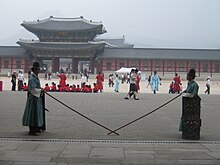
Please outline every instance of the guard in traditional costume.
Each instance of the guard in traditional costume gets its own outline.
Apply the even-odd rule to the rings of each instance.
[[[29,126],[29,135],[36,135],[37,131],[39,131],[39,128],[43,127],[44,123],[44,116],[43,114],[44,112],[41,95],[45,94],[44,93],[44,90],[42,89],[40,85],[40,81],[38,77],[38,75],[40,71],[40,65],[38,62],[34,62],[33,65],[32,70],[32,74],[31,72],[30,77],[28,83],[28,95],[24,113],[22,120],[22,121],[23,126]]]
[[[194,80],[196,76],[196,72],[195,69],[190,69],[188,73],[187,74],[187,79],[188,81],[187,88],[184,92],[182,102],[182,115],[180,124],[179,131],[182,131],[182,137],[183,139],[198,140],[200,137],[200,128],[201,124],[200,113],[200,98],[198,95],[199,86],[198,85]]]

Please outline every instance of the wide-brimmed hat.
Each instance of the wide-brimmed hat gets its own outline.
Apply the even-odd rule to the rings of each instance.
[[[193,69],[193,68],[189,70],[187,74],[188,75],[197,77],[195,69]]]
[[[39,62],[34,62],[32,68],[33,69],[40,69],[40,65]]]

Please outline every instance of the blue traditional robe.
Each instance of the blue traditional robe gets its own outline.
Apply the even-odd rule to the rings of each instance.
[[[41,92],[41,89],[40,82],[37,76],[33,73],[30,76],[28,83],[28,95],[25,109],[22,121],[23,126],[40,127],[43,125],[43,111],[42,100],[40,96]]]
[[[152,91],[158,91],[159,88],[160,80],[159,76],[156,74],[157,75],[152,75],[151,78],[150,83]]]

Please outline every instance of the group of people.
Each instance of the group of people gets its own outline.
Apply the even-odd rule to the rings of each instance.
[[[43,106],[43,102],[42,98],[46,90],[46,89],[41,88],[40,81],[38,77],[38,75],[40,71],[40,65],[38,62],[34,62],[32,67],[32,71],[29,76],[28,85],[28,95],[24,113],[23,115],[22,122],[23,126],[29,126],[29,135],[37,136],[42,130],[43,125],[45,124],[43,112],[44,111]],[[196,72],[195,69],[190,69],[187,75],[188,84],[187,89],[183,91],[184,95],[184,97],[193,97],[198,94],[199,87],[198,85],[194,80],[196,76]],[[137,95],[138,91],[138,70],[136,69],[132,69],[129,75],[130,77],[130,88],[128,93],[125,99],[129,99],[132,95],[136,101],[139,99]],[[156,71],[154,71],[154,75],[151,76],[151,80],[150,82],[152,89],[152,90],[155,94],[157,90],[157,87],[160,83],[160,79]],[[98,83],[102,83],[104,80],[104,75],[100,73],[96,76],[97,80],[98,90],[100,90],[100,85],[99,87]],[[60,80],[60,86],[61,84],[65,86],[65,83],[61,81],[65,80],[65,77]],[[56,84],[53,83],[55,89]],[[117,74],[116,76],[116,80],[118,78]],[[182,127],[180,124],[180,131]]]
[[[140,75],[138,73],[138,69],[132,69],[129,75],[130,79],[130,87],[128,92],[125,98],[123,99],[128,99],[132,97],[133,96],[135,100],[139,100],[138,96],[137,95],[137,94],[140,89],[140,84],[139,86],[140,80]]]
[[[53,81],[51,86],[49,86],[47,82],[45,85],[44,90],[48,92],[75,92],[92,93],[98,93],[99,89],[98,85],[95,83],[93,83],[93,87],[90,86],[92,85],[86,85],[86,83],[82,83],[80,87],[79,83],[78,85],[73,84],[73,85],[66,84],[65,86],[57,85],[56,85]]]
[[[18,91],[24,90],[23,89],[23,84],[24,86],[23,82],[24,84],[24,74],[22,70],[19,70],[18,75],[16,71],[13,72],[11,77],[12,89],[10,90],[15,91],[16,89],[16,83],[17,81],[17,85],[18,89],[17,87]]]

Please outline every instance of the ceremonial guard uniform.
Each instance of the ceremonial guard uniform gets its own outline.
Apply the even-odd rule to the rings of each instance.
[[[191,68],[187,74],[187,78],[188,82],[187,88],[184,92],[182,104],[182,115],[181,119],[180,126],[179,130],[182,131],[182,137],[183,139],[198,140],[200,137],[200,128],[201,124],[200,113],[200,98],[198,95],[199,86],[198,85],[194,80],[196,75],[195,74],[195,70]]]
[[[43,91],[40,85],[40,82],[38,78],[38,74],[40,70],[40,66],[38,62],[34,62],[33,64],[32,71],[33,71],[30,76],[28,83],[28,95],[25,109],[22,121],[24,127],[25,126],[29,126],[30,131],[29,134],[30,135],[36,135],[36,131],[37,132],[39,127],[42,127],[44,123],[43,114],[43,106],[41,97],[40,97],[43,93]]]

